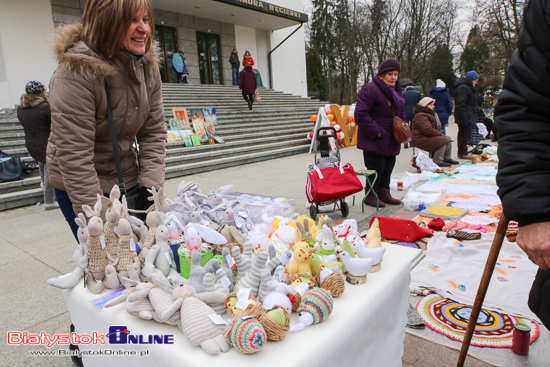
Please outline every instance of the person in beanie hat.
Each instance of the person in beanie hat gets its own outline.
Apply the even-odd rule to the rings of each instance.
[[[25,142],[28,152],[38,163],[40,175],[44,198],[44,210],[50,210],[55,209],[59,207],[55,200],[54,187],[50,184],[48,171],[46,167],[46,151],[51,128],[51,113],[49,101],[45,94],[46,90],[45,86],[41,83],[37,81],[29,81],[25,87],[25,94],[21,95],[20,105],[17,111],[17,115],[20,122],[24,129],[25,135]]]
[[[377,74],[372,81],[363,86],[358,94],[355,112],[355,119],[358,126],[358,139],[357,148],[363,150],[364,163],[368,169],[377,171],[378,176],[373,185],[376,195],[372,192],[365,198],[364,203],[370,206],[377,206],[376,194],[379,199],[379,206],[383,207],[387,204],[395,205],[401,202],[391,196],[389,187],[391,174],[395,165],[396,157],[400,152],[401,144],[394,139],[393,132],[393,118],[394,114],[405,121],[405,114],[404,101],[401,95],[402,88],[398,79],[401,68],[400,64],[395,58],[390,58],[381,63]],[[373,180],[374,176],[369,176],[369,180]]]
[[[479,78],[478,73],[472,70],[466,73],[466,76],[459,78],[455,83],[455,121],[458,125],[457,141],[458,153],[458,159],[471,159],[471,154],[468,154],[467,149],[467,145],[471,132],[472,125],[477,122],[476,105],[475,86]]]
[[[412,122],[414,118],[415,114],[413,110],[422,98],[422,94],[414,89],[414,83],[409,83],[406,88],[404,93],[402,95],[405,105],[406,122],[409,124],[409,127],[412,127]],[[404,147],[407,148],[409,147],[409,143],[404,143]]]
[[[433,153],[433,162],[441,167],[448,167],[454,164],[458,164],[458,161],[452,160],[451,156],[452,152],[452,141],[442,130],[442,125],[435,110],[435,99],[428,97],[424,97],[417,105],[414,110],[416,114],[413,122],[411,146]]]
[[[453,104],[450,97],[449,90],[446,85],[441,79],[437,79],[436,84],[436,88],[429,90],[429,96],[435,100],[435,110],[440,120],[442,126],[442,130],[446,135],[446,126],[448,125],[448,121],[449,117],[452,113],[453,109]]]

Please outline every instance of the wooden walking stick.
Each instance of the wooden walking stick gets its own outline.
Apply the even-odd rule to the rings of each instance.
[[[507,219],[502,212],[495,235],[487,260],[486,264],[471,313],[457,364],[457,367],[463,367],[465,360],[476,325],[489,284],[498,258],[509,223],[509,219]]]

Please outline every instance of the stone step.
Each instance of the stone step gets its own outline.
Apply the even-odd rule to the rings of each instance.
[[[309,151],[309,145],[300,145],[300,146],[284,148],[263,152],[263,153],[242,155],[234,157],[228,157],[217,159],[210,161],[206,164],[199,162],[168,167],[166,168],[165,175],[167,179],[216,170],[224,168],[278,158],[304,153]]]
[[[175,152],[171,152],[170,156],[166,158],[165,163],[166,167],[180,165],[184,163],[203,162],[208,162],[209,165],[212,161],[223,157],[230,156],[234,157],[242,155],[248,155],[254,153],[258,154],[283,148],[288,148],[296,146],[303,146],[308,144],[308,139],[302,139],[300,140],[283,141],[264,144],[249,146],[233,147],[229,146],[224,149],[208,149],[198,150],[192,149],[197,147],[189,148],[181,150]],[[173,155],[177,152],[184,154],[182,155]],[[193,153],[187,153],[187,151],[191,152]],[[222,146],[227,144],[221,144]]]

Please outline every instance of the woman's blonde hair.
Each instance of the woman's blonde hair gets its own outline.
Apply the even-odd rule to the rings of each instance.
[[[122,45],[124,37],[132,21],[132,17],[141,10],[147,14],[151,31],[146,44],[146,53],[151,46],[154,35],[154,20],[153,9],[150,0],[87,0],[82,20],[83,27],[82,32],[83,39],[87,46],[94,51],[108,58],[113,58],[119,51]]]

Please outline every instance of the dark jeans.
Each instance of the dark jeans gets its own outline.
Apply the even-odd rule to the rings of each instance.
[[[458,125],[457,142],[458,154],[459,158],[460,156],[464,156],[468,154],[468,150],[467,146],[471,133],[472,124],[468,124],[467,126],[462,126]]]
[[[239,85],[240,83],[240,77],[239,68],[232,68],[232,85]]]
[[[376,170],[378,177],[373,186],[374,190],[376,191],[381,188],[389,189],[391,177],[392,172],[395,165],[396,160],[396,156],[384,156],[373,152],[363,151],[364,162],[367,169],[372,170]],[[372,182],[373,177],[369,176],[369,180]]]
[[[242,94],[244,100],[248,103],[250,107],[253,105],[254,99],[254,95],[252,94]]]
[[[550,330],[550,270],[543,270],[539,269],[537,273],[529,295],[528,304],[529,308],[537,315],[546,328]]]
[[[74,212],[72,203],[66,191],[55,189],[55,194],[59,207],[68,223],[73,234],[78,244],[77,232],[79,228],[75,221],[76,216]],[[128,208],[134,208],[138,197],[140,192],[140,186],[139,184],[127,190],[126,196]],[[104,194],[107,198],[110,194]],[[92,208],[94,203],[91,204]]]

